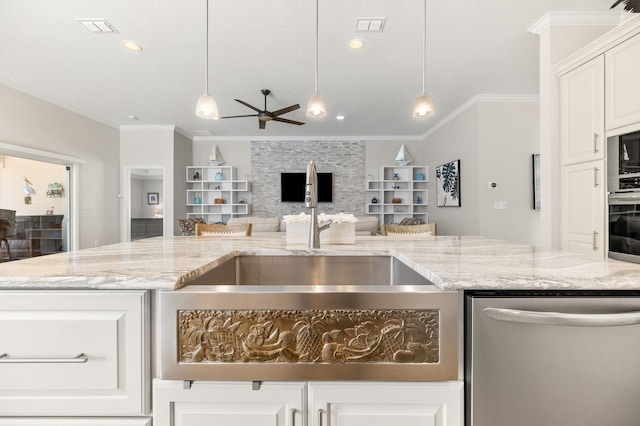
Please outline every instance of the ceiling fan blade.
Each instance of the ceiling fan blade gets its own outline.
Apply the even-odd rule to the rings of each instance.
[[[261,110],[239,99],[233,99],[236,101],[246,106],[251,109],[252,109],[257,112],[261,112]]]
[[[255,117],[259,115],[257,114],[252,114],[248,115],[244,115],[226,116],[220,117],[220,119],[233,118],[250,117]]]
[[[266,122],[261,120],[259,120],[259,129],[265,129],[266,126]]]
[[[282,115],[291,111],[296,110],[300,108],[300,104],[296,104],[273,112],[272,113],[273,116],[277,116]]]
[[[291,124],[300,125],[304,125],[305,123],[297,121],[287,119],[279,117],[275,117],[274,116],[273,121],[276,121]]]

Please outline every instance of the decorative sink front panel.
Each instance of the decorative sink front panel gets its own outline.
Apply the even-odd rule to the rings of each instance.
[[[325,255],[316,260],[263,258],[250,262],[226,261],[190,284],[178,290],[160,292],[160,328],[161,378],[177,380],[394,380],[417,381],[458,380],[458,292],[442,291],[394,257],[335,258]],[[384,281],[346,278],[363,270],[387,277]],[[295,276],[323,277],[314,286]],[[275,277],[287,280],[285,285],[273,285]],[[271,261],[276,272],[267,273]],[[336,277],[338,282],[331,286],[331,277]],[[256,274],[255,269],[262,270],[264,274]]]
[[[437,310],[255,310],[241,311],[179,310],[178,314],[179,362],[206,363],[260,362],[279,363],[349,363],[378,362],[401,363],[439,363],[439,314]]]

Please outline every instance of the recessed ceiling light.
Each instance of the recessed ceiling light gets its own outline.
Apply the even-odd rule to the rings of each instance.
[[[345,118],[345,116],[343,115],[337,115],[336,118],[338,120],[344,120]]]
[[[126,49],[137,52],[142,50],[142,47],[136,43],[132,41],[131,41],[126,40],[122,42],[122,44]]]
[[[363,47],[364,46],[364,42],[362,40],[358,39],[353,39],[349,41],[349,47],[353,49],[359,49]]]

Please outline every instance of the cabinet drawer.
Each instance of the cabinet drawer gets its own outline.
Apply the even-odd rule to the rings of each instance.
[[[0,426],[88,426],[151,426],[151,418],[123,418],[119,417],[115,418],[70,418],[66,417],[44,418],[34,418],[0,417]]]
[[[97,291],[87,292],[65,291],[5,291],[0,295],[0,415],[64,415],[145,414],[147,409],[144,379],[147,367],[146,296],[145,291],[117,292]]]

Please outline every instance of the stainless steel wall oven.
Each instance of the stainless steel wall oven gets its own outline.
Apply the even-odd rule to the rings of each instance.
[[[609,193],[608,221],[609,243],[608,254],[610,258],[638,263],[640,263],[640,192],[619,192],[619,193]]]

